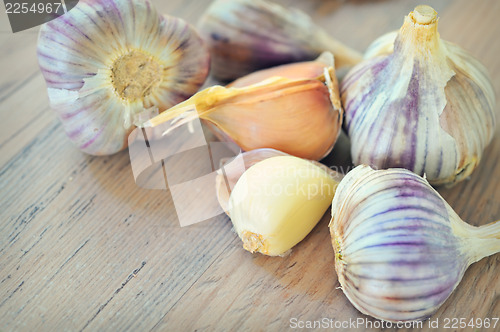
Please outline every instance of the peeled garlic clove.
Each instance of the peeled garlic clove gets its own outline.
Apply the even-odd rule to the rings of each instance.
[[[240,77],[257,70],[293,62],[312,60],[318,56],[324,51],[330,51],[336,56],[336,67],[351,66],[361,61],[362,57],[358,52],[348,48],[328,35],[325,31],[314,23],[309,16],[298,10],[291,8],[285,8],[271,2],[260,0],[216,0],[209,8],[200,21],[200,33],[209,45],[212,56],[212,73],[217,79],[229,81]]]
[[[277,256],[285,254],[308,234],[320,220],[330,204],[341,176],[327,168],[293,156],[276,156],[259,162],[252,166],[239,178],[230,195],[228,209],[234,228],[243,242],[243,247],[252,253],[257,252],[271,256]]]
[[[181,19],[159,15],[148,0],[96,0],[92,1],[81,1],[67,14],[41,26],[38,42],[38,56],[40,68],[47,84],[50,104],[57,113],[69,138],[84,152],[96,155],[112,154],[126,147],[128,135],[134,127],[132,123],[135,115],[154,107],[162,111],[186,99],[196,92],[205,80],[209,70],[209,51],[193,28]]]
[[[401,321],[426,319],[436,312],[457,286],[469,265],[483,258],[500,251],[500,221],[480,227],[471,226],[463,221],[425,179],[405,169],[393,169],[376,171],[362,164],[348,173],[340,183],[332,203],[332,219],[329,225],[335,254],[335,266],[342,289],[352,304],[361,312],[386,321]]]
[[[483,151],[492,138],[495,126],[495,96],[487,71],[477,60],[456,45],[441,40],[437,31],[437,14],[430,6],[419,6],[408,15],[391,48],[389,44],[393,38],[390,34],[385,36],[369,49],[368,59],[353,68],[341,83],[342,100],[345,110],[345,128],[351,140],[351,151],[354,164],[368,164],[377,168],[404,167],[420,175],[426,174],[428,181],[434,185],[455,183],[468,177],[480,161]]]
[[[229,201],[230,194],[239,179],[246,170],[255,164],[269,158],[279,156],[287,156],[288,154],[277,150],[265,148],[263,149],[258,149],[246,152],[243,153],[230,160],[222,160],[221,163],[220,168],[217,172],[216,181],[216,192],[218,201],[225,213],[229,215],[227,206]]]
[[[262,148],[272,148],[302,158],[319,160],[330,152],[339,134],[342,120],[342,110],[338,93],[338,87],[333,66],[333,58],[325,54],[316,61],[285,65],[255,73],[234,82],[232,87],[214,86],[201,91],[188,100],[144,123],[145,127],[151,127],[176,118],[174,128],[190,121],[198,116],[212,125],[246,151]],[[306,73],[311,76],[297,77],[297,73]],[[330,64],[324,63],[329,58]]]

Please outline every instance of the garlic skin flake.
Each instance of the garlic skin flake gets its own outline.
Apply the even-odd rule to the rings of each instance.
[[[494,92],[485,67],[460,47],[440,39],[437,29],[437,14],[430,6],[419,6],[405,18],[403,26],[397,35],[392,33],[379,38],[367,51],[367,59],[352,69],[341,83],[341,96],[345,111],[345,128],[351,140],[351,153],[355,165],[367,164],[377,168],[404,167],[420,175],[426,175],[429,182],[435,185],[456,183],[468,177],[480,161],[483,151],[493,137],[496,122]]]
[[[244,248],[252,253],[257,252],[271,256],[281,256],[287,254],[290,249],[307,236],[322,217],[330,204],[341,176],[333,173],[324,166],[320,167],[310,161],[291,156],[275,156],[259,162],[247,169],[238,180],[230,196],[227,209],[238,236],[242,239]]]
[[[235,143],[245,151],[263,148],[272,148],[299,157],[318,161],[330,152],[340,133],[343,113],[341,106],[332,55],[326,52],[316,60],[279,66],[250,74],[235,81],[227,87],[213,86],[199,92],[189,99],[144,123],[143,127],[154,127],[167,121],[173,121],[173,125],[167,133],[179,126],[199,117],[220,137]]]
[[[500,221],[478,227],[471,226],[463,221],[425,179],[406,169],[392,169],[375,171],[364,164],[348,173],[340,183],[332,203],[332,219],[329,225],[335,254],[335,267],[342,290],[354,306],[363,313],[387,321],[423,320],[431,316],[443,304],[459,283],[468,267],[483,258],[500,252]]]
[[[133,129],[134,117],[148,109],[156,109],[160,112],[188,98],[198,90],[208,75],[210,61],[208,49],[192,27],[181,19],[160,15],[148,0],[81,0],[73,9],[63,16],[41,26],[38,42],[38,55],[39,65],[46,82],[51,107],[56,111],[69,138],[84,152],[95,155],[111,154],[126,148],[128,135]]]
[[[199,25],[200,34],[209,45],[212,57],[212,75],[220,80],[227,81],[233,80],[257,70],[288,63],[312,60],[319,56],[324,51],[332,52],[336,59],[336,67],[351,66],[362,60],[361,54],[347,47],[327,34],[321,27],[317,26],[309,16],[295,8],[285,8],[270,1],[258,0],[215,0],[201,19]]]

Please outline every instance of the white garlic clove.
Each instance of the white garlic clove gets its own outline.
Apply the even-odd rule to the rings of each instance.
[[[368,50],[367,59],[352,69],[341,83],[341,94],[345,112],[345,128],[351,140],[351,151],[354,164],[368,164],[378,168],[404,167],[421,175],[425,174],[432,184],[451,184],[462,180],[471,174],[481,158],[483,151],[492,138],[496,122],[494,109],[495,103],[494,91],[486,70],[478,61],[458,46],[441,40],[437,31],[437,13],[429,6],[419,6],[406,17],[403,25],[391,47],[394,34],[389,34],[382,37]]]
[[[200,33],[209,45],[212,57],[212,75],[220,80],[228,81],[233,80],[257,70],[294,62],[313,60],[326,50],[334,53],[337,68],[345,66],[351,66],[359,62],[363,58],[359,53],[345,46],[328,35],[323,29],[316,25],[310,17],[301,11],[291,8],[285,8],[272,2],[261,0],[215,0],[200,20],[199,29]]]
[[[68,14],[42,25],[38,41],[38,56],[40,68],[47,84],[51,107],[56,111],[68,136],[82,150],[90,154],[101,155],[114,153],[126,147],[128,135],[134,127],[133,118],[146,109],[155,107],[162,111],[188,98],[198,90],[207,77],[209,69],[209,51],[194,29],[181,19],[159,15],[148,0],[97,0],[92,1],[80,1]]]
[[[405,169],[393,169],[376,171],[362,164],[348,173],[340,183],[332,203],[332,219],[329,225],[336,257],[335,266],[342,289],[352,304],[363,313],[387,321],[419,320],[428,318],[441,306],[457,286],[469,265],[485,257],[500,252],[500,221],[480,227],[473,227],[463,221],[425,179]]]
[[[336,187],[342,176],[317,163],[291,156],[275,156],[259,162],[250,167],[239,178],[230,195],[227,210],[236,231],[243,242],[243,247],[252,253],[257,252],[271,256],[280,256],[284,255],[307,235],[321,219],[328,208],[335,193]]]

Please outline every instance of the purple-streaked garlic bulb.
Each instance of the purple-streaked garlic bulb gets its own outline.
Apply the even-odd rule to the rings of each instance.
[[[345,113],[345,128],[351,140],[351,152],[354,164],[367,164],[378,168],[401,167],[409,169],[420,175],[425,174],[430,183],[435,185],[455,183],[468,177],[480,161],[483,151],[493,137],[495,126],[495,100],[494,91],[485,67],[469,54],[457,45],[441,40],[437,31],[437,14],[430,6],[419,6],[405,18],[403,26],[397,34],[392,33],[379,38],[367,51],[366,59],[351,70],[341,83],[341,95]]]
[[[285,8],[270,1],[258,0],[215,0],[199,22],[199,32],[207,42],[210,48],[212,57],[212,75],[220,80],[228,81],[233,80],[257,70],[288,63],[312,60],[319,56],[323,51],[328,51],[334,54],[336,67],[351,66],[361,61],[362,57],[358,52],[347,47],[327,34],[323,29],[316,25],[310,17],[302,12],[293,8]]]
[[[460,282],[466,270],[471,264],[500,251],[500,221],[478,227],[471,226],[463,221],[425,179],[405,169],[392,169],[376,171],[365,165],[360,165],[346,175],[339,185],[332,203],[332,219],[329,225],[335,254],[335,267],[342,290],[354,306],[363,313],[387,321],[423,320],[431,316],[443,304]]]
[[[69,138],[84,152],[95,155],[111,154],[126,148],[128,134],[134,129],[134,118],[140,113],[153,108],[163,111],[188,98],[198,90],[208,75],[210,59],[208,49],[192,27],[181,19],[160,15],[148,0],[81,0],[70,12],[41,26],[38,42],[38,57],[41,71],[47,83],[50,105],[57,113]]]

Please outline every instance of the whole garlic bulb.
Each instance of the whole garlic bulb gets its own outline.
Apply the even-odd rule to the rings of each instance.
[[[271,256],[280,256],[284,255],[307,235],[321,219],[331,203],[336,187],[342,176],[323,165],[295,157],[278,155],[256,163],[242,174],[231,192],[227,206],[227,210],[238,236],[242,239],[244,248],[252,253],[257,252]],[[275,151],[268,151],[268,155],[280,153]]]
[[[345,111],[345,128],[352,142],[351,149],[354,164],[368,164],[377,168],[404,167],[420,175],[426,175],[430,183],[438,185],[458,182],[469,176],[480,161],[483,151],[492,138],[495,126],[495,98],[493,88],[484,66],[457,45],[441,40],[437,31],[437,14],[430,6],[419,6],[405,18],[403,26],[394,40],[394,33],[381,37],[368,51],[368,58],[353,68],[341,83],[341,95]]]
[[[208,75],[210,59],[208,49],[192,27],[180,19],[159,14],[148,0],[81,0],[73,9],[63,16],[42,25],[38,41],[38,56],[40,69],[47,83],[50,105],[57,113],[69,138],[84,152],[96,155],[112,154],[126,147],[128,134],[132,131],[135,116],[148,109],[155,108],[162,111],[188,98],[198,90]]]
[[[340,183],[332,203],[332,219],[329,225],[335,254],[335,266],[342,289],[352,304],[361,312],[386,321],[420,320],[428,318],[443,304],[459,283],[469,265],[485,257],[500,252],[500,221],[479,227],[471,226],[463,221],[425,179],[405,169],[392,169],[375,171],[364,164],[348,173]]]
[[[226,81],[233,80],[257,70],[288,63],[312,60],[319,56],[323,51],[328,51],[334,54],[336,61],[336,67],[351,66],[361,61],[362,57],[358,52],[347,47],[333,38],[313,21],[308,15],[294,8],[286,8],[270,1],[260,0],[215,0],[200,20],[199,29],[201,35],[210,47],[212,58],[212,75],[218,79]]]

